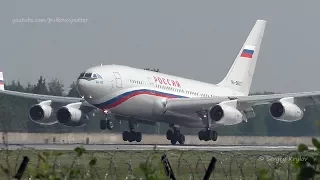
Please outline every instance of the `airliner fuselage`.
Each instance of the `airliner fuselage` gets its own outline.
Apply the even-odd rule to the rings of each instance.
[[[170,98],[188,98],[226,96],[243,96],[243,94],[232,89],[198,81],[179,77],[156,72],[124,66],[116,65],[106,65],[104,66],[99,66],[88,69],[79,76],[77,83],[77,89],[79,93],[84,99],[98,108],[105,111],[109,111],[113,113],[134,118],[170,123],[190,127],[203,127],[205,126],[194,112],[179,118],[178,112],[172,117],[167,115],[162,116],[160,103],[165,99]]]

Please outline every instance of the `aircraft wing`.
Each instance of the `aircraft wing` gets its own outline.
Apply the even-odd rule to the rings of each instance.
[[[232,101],[236,101],[238,111],[239,110],[243,110],[247,108],[259,105],[273,103],[285,98],[290,98],[292,103],[296,104],[300,106],[306,106],[311,105],[320,104],[320,91],[315,91],[311,92],[287,93],[279,94],[261,95],[243,96],[233,97],[227,96],[229,97],[219,97],[201,98],[203,97],[195,98],[177,98],[167,99],[164,103],[165,111],[193,112],[196,112],[204,109],[208,110],[215,105],[224,102]]]
[[[82,98],[70,97],[59,96],[45,95],[36,94],[19,92],[15,91],[4,90],[0,90],[0,96],[1,94],[6,95],[10,95],[24,98],[33,99],[38,101],[42,101],[51,100],[53,104],[53,106],[57,106],[58,107],[62,105],[66,105],[71,103],[82,102],[81,107],[81,109],[85,111],[85,112],[89,112],[93,110],[94,109],[98,109],[83,99]],[[157,124],[155,122],[139,119],[134,120],[138,123],[151,125],[154,126]],[[129,120],[130,119],[122,116],[116,115],[115,114],[116,119],[127,120]]]
[[[10,95],[25,98],[32,99],[36,100],[41,101],[51,100],[53,103],[60,104],[67,104],[79,102],[83,102],[82,105],[82,106],[95,107],[83,99],[82,98],[70,97],[59,96],[45,95],[38,94],[26,93],[14,91],[4,90],[0,90],[0,94],[6,95]]]

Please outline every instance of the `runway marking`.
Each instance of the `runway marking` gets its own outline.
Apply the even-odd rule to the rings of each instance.
[[[138,151],[148,151],[156,149],[157,150],[183,150],[187,151],[189,150],[208,151],[212,150],[213,151],[293,151],[297,150],[297,146],[194,146],[186,145],[188,146],[174,145],[148,145],[126,144],[118,145],[120,144],[115,145],[111,144],[103,145],[96,145],[66,144],[30,144],[26,145],[10,145],[8,146],[10,150],[24,149],[29,150],[27,149],[42,150],[72,150],[77,147],[82,146],[87,150],[94,150],[98,151],[109,150],[115,150]],[[1,150],[5,148],[4,145],[0,145]]]

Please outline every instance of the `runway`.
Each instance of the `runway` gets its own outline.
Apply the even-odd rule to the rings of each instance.
[[[150,145],[128,144],[115,144],[93,145],[69,144],[28,144],[24,145],[8,145],[9,150],[27,149],[42,150],[72,150],[77,147],[82,146],[87,150],[103,151],[108,150],[112,151],[114,150],[137,151],[158,150],[189,150],[208,151],[212,150],[213,151],[293,151],[297,150],[297,146],[207,146],[185,145]],[[2,144],[0,147],[2,150],[6,147]]]

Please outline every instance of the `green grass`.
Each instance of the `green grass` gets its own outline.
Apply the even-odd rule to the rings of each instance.
[[[267,177],[274,173],[275,177],[280,177],[280,179],[288,179],[289,176],[294,178],[297,172],[293,167],[290,159],[295,153],[283,152],[263,152],[251,151],[229,152],[207,151],[175,151],[177,150],[168,151],[86,151],[79,158],[74,151],[41,151],[27,150],[5,151],[0,151],[0,162],[2,169],[0,179],[7,179],[4,170],[8,169],[12,175],[17,171],[24,156],[28,156],[30,160],[23,177],[25,179],[35,174],[40,161],[45,161],[52,166],[46,168],[51,172],[53,171],[57,173],[66,172],[74,162],[73,167],[78,168],[83,179],[124,179],[132,177],[146,179],[143,172],[141,162],[147,168],[156,170],[155,176],[159,179],[166,179],[164,173],[164,169],[160,161],[161,155],[166,154],[177,178],[180,179],[202,179],[213,155],[217,160],[216,167],[210,179],[245,179],[257,179],[259,172],[263,169],[267,170]],[[94,167],[90,167],[89,163],[95,156],[97,160]],[[44,169],[43,164],[40,168]]]

